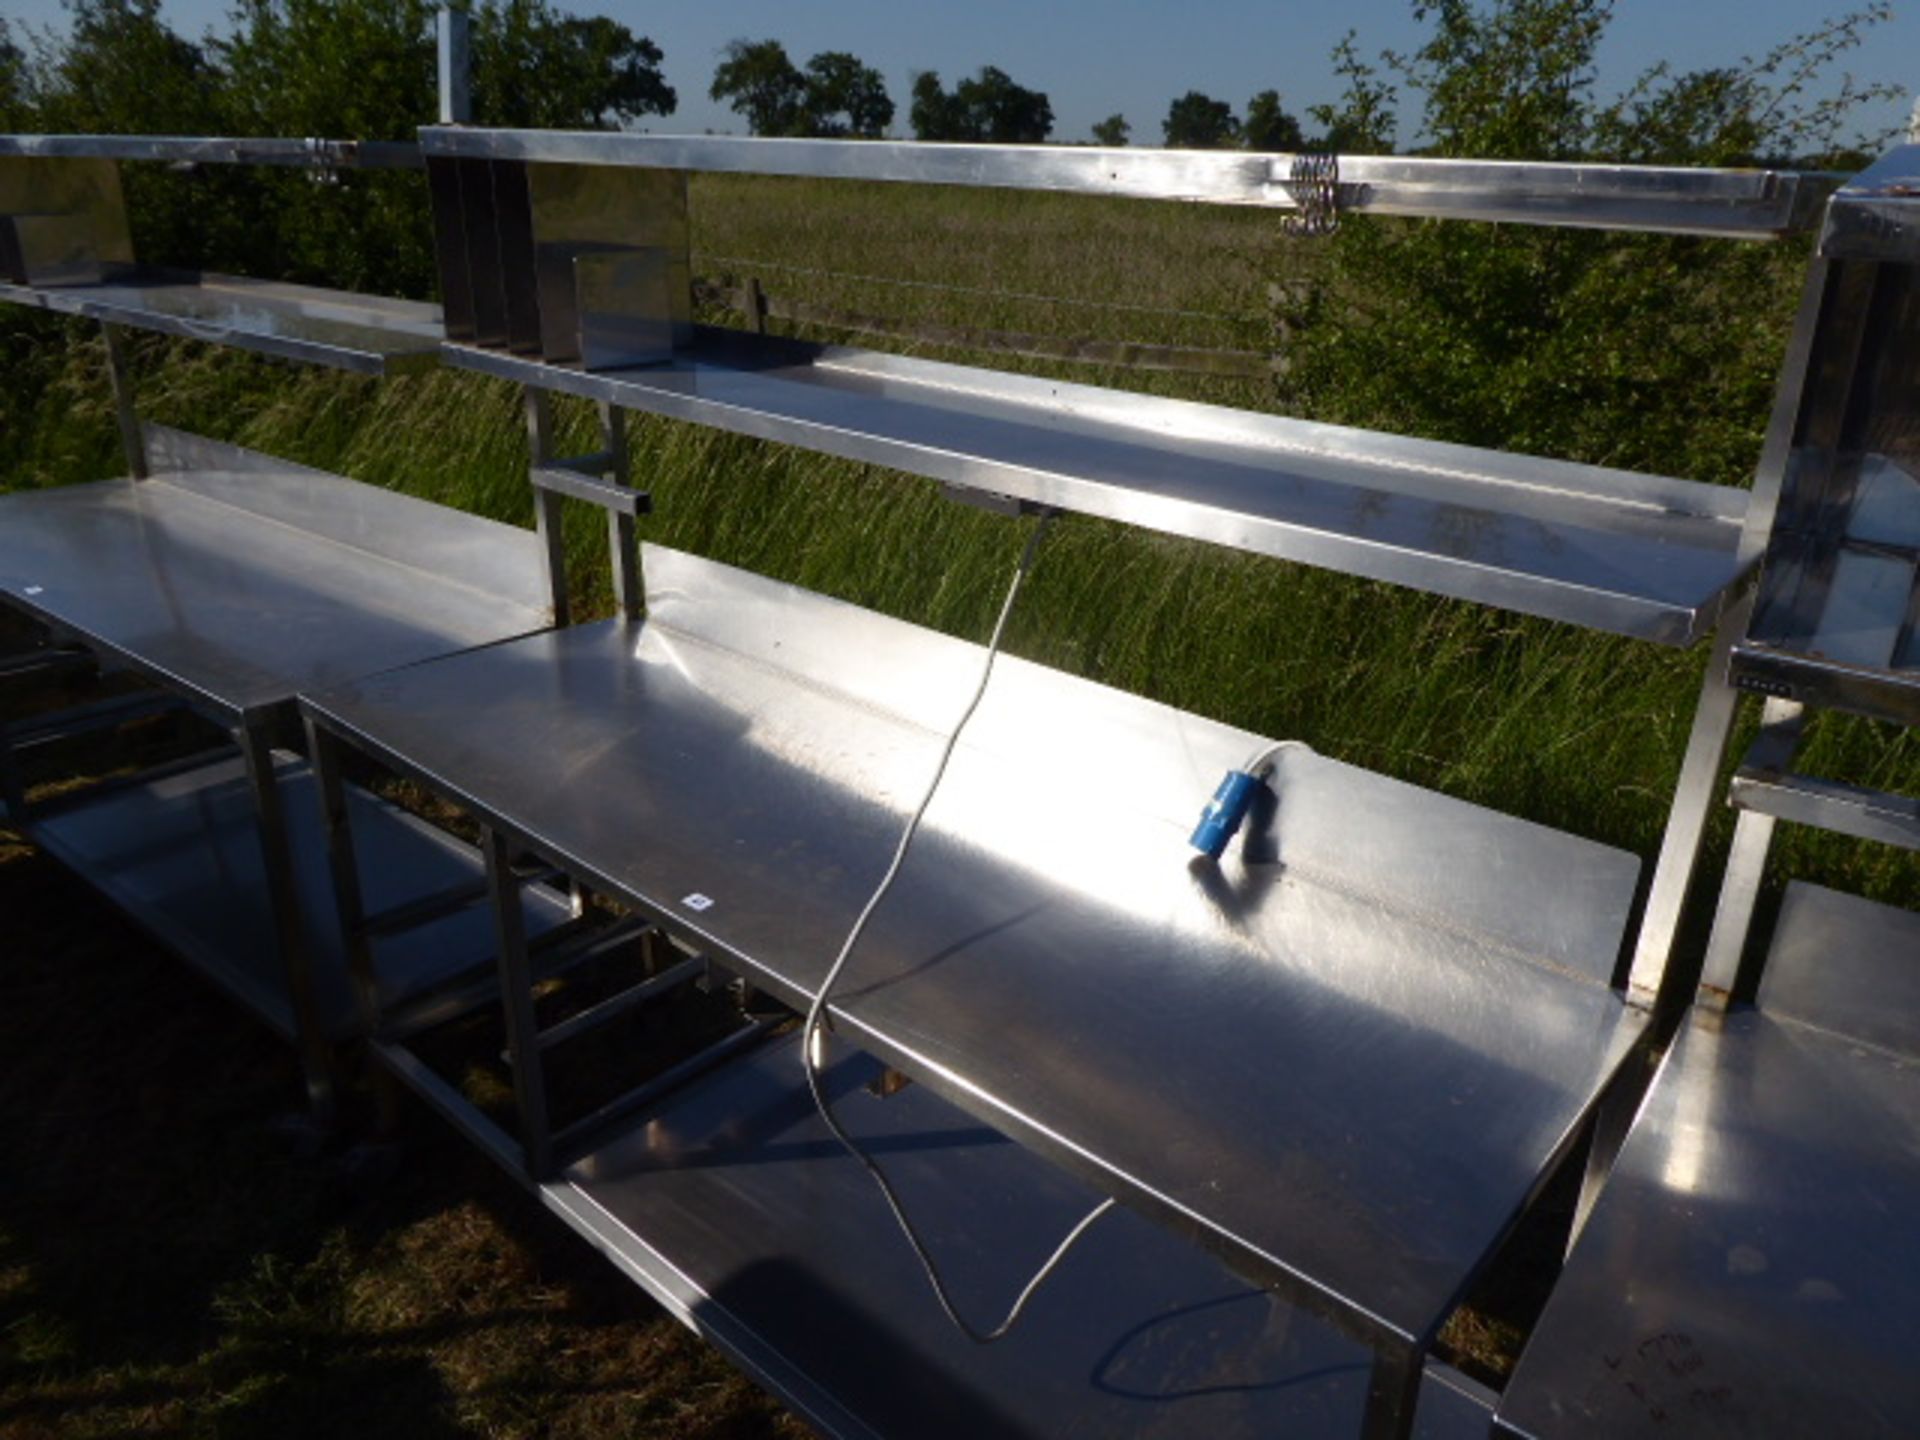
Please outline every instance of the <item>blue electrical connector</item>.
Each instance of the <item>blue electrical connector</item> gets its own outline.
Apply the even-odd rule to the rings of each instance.
[[[1190,837],[1190,845],[1217,862],[1235,834],[1239,830],[1252,803],[1256,790],[1263,782],[1257,775],[1244,770],[1229,770],[1204,809],[1198,824]]]
[[[1193,848],[1217,862],[1245,820],[1260,786],[1266,784],[1282,752],[1297,751],[1312,755],[1311,748],[1298,740],[1282,740],[1271,744],[1259,751],[1241,768],[1228,771],[1205,808],[1189,842]]]

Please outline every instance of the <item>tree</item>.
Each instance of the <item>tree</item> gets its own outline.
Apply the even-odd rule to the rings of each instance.
[[[976,77],[959,80],[951,94],[945,91],[936,72],[923,72],[915,77],[910,121],[919,140],[1028,144],[1043,143],[1053,129],[1053,115],[1047,94],[1023,88],[997,67],[984,66]]]
[[[803,133],[807,90],[806,79],[793,64],[780,41],[771,39],[755,42],[737,38],[728,44],[709,88],[710,99],[729,102],[735,112],[745,117],[753,134],[761,136],[790,136]]]
[[[1394,150],[1398,88],[1380,78],[1378,71],[1358,54],[1355,32],[1350,31],[1333,47],[1332,71],[1346,83],[1339,100],[1310,106],[1308,113],[1324,130],[1314,148],[1337,154],[1386,154]]]
[[[944,90],[937,72],[928,71],[916,74],[913,81],[909,122],[917,139],[924,141],[946,141],[978,138],[960,134],[965,124],[957,99]]]
[[[1120,148],[1128,145],[1131,127],[1122,114],[1116,113],[1095,124],[1092,128],[1092,135],[1098,145],[1111,148]]]
[[[825,52],[812,56],[806,67],[804,108],[810,135],[879,138],[893,119],[895,108],[879,72],[847,52]]]
[[[63,45],[48,38],[38,48],[32,71],[36,126],[50,132],[177,134],[188,135],[224,133],[221,75],[206,51],[172,31],[160,16],[158,0],[77,0],[69,6],[70,26]],[[223,261],[236,253],[256,253],[238,218],[238,207],[223,200],[245,183],[229,173],[215,178],[197,195],[177,177],[149,166],[126,166],[122,177],[129,218],[143,259],[190,268]]]
[[[1315,283],[1289,316],[1293,333],[1281,403],[1315,418],[1527,452],[1735,483],[1751,475],[1805,258],[1799,247],[1456,222],[1444,225],[1349,216],[1314,270]],[[1869,9],[1794,39],[1739,67],[1677,75],[1657,66],[1616,101],[1596,98],[1594,58],[1612,15],[1608,0],[1444,0],[1427,8],[1428,38],[1415,51],[1382,62],[1420,100],[1419,121],[1436,154],[1491,158],[1720,164],[1834,152],[1861,100],[1877,100],[1884,91],[1826,82],[1825,71],[1886,13]],[[1315,116],[1352,139],[1384,145],[1393,89],[1346,44],[1336,59],[1349,80],[1347,95]]]
[[[878,138],[892,121],[895,108],[880,73],[848,52],[821,52],[810,58],[804,71],[794,66],[780,41],[770,39],[754,43],[741,39],[730,43],[711,83],[710,98],[730,101],[732,109],[746,117],[754,135]]]
[[[434,26],[437,6],[429,0],[238,0],[234,33],[213,48],[226,73],[227,102],[241,133],[338,135],[370,139],[411,139],[417,126],[438,113]],[[475,119],[499,126],[578,129],[620,126],[647,114],[672,114],[678,98],[661,74],[662,52],[654,42],[605,17],[580,18],[558,12],[544,0],[487,0],[472,12],[472,96]]]
[[[30,101],[27,92],[27,65],[25,53],[12,41],[11,33],[4,19],[0,19],[0,125],[12,131],[29,128]]]
[[[1260,152],[1291,153],[1306,148],[1300,121],[1282,107],[1280,94],[1271,88],[1254,95],[1248,103],[1242,130],[1242,140],[1248,150]]]
[[[559,13],[545,0],[488,0],[474,12],[472,34],[474,116],[482,124],[530,128],[620,128],[648,115],[670,115],[677,109],[677,93],[663,78],[663,50],[651,39],[604,15],[581,17]],[[393,5],[412,0],[386,0]]]
[[[1215,100],[1200,92],[1191,90],[1170,103],[1168,114],[1162,125],[1166,145],[1171,148],[1198,149],[1224,148],[1238,142],[1240,125],[1226,102]]]
[[[70,31],[64,46],[42,56],[37,79],[40,117],[47,130],[100,133],[217,134],[219,78],[206,52],[169,28],[159,15],[159,0],[72,0]]]

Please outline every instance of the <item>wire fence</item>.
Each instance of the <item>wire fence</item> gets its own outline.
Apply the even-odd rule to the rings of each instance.
[[[1284,366],[1276,351],[1104,339],[982,327],[895,316],[817,302],[786,293],[770,292],[758,278],[761,271],[834,281],[1002,301],[1011,300],[1149,317],[1207,321],[1223,325],[1242,324],[1243,319],[1206,312],[1076,297],[1052,296],[938,282],[885,277],[696,251],[705,264],[748,277],[740,281],[703,277],[695,281],[695,301],[741,314],[750,328],[763,331],[770,319],[947,347],[1126,369],[1197,374],[1219,378],[1252,379],[1271,376]]]

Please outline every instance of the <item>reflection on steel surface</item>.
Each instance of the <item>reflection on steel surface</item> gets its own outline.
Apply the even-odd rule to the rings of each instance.
[[[1428,1333],[1564,1148],[1642,1024],[1609,986],[1638,869],[1634,857],[1306,754],[1284,756],[1275,810],[1255,817],[1254,859],[1190,866],[1185,841],[1195,794],[1258,743],[1243,732],[1008,658],[964,742],[922,837],[834,1005],[841,1034],[1141,1210],[1193,1233],[1273,1281],[1406,1338]],[[414,667],[302,699],[317,722],[396,764],[610,894],[634,904],[790,1003],[803,1006],[874,881],[979,660],[975,647],[705,561],[649,546],[647,623],[578,626]]]
[[[148,426],[158,475],[146,481],[111,481],[0,496],[0,595],[232,716],[290,702],[295,692],[533,630],[547,622],[536,540],[524,530],[232,447]]]
[[[357,372],[378,374],[433,366],[442,338],[439,306],[241,277],[147,269],[111,272],[97,284],[0,285],[1,300]]]
[[[674,1312],[756,1367],[765,1383],[825,1434],[914,1436],[918,1440],[1121,1435],[1156,1440],[1202,1435],[1228,1440],[1329,1439],[1357,1434],[1367,1387],[1367,1351],[1134,1216],[1115,1216],[1089,1235],[1015,1335],[996,1347],[974,1347],[951,1330],[927,1300],[905,1247],[873,1243],[888,1219],[876,1192],[813,1115],[800,1080],[796,1037],[788,1037],[681,1092],[543,1188],[543,1199]],[[1023,1260],[1093,1201],[1091,1192],[916,1085],[879,1099],[865,1087],[878,1067],[857,1056],[838,1062],[827,1076],[848,1123],[898,1177],[971,1307],[987,1306],[1017,1276]],[[1486,1435],[1486,1401],[1438,1370],[1422,1384],[1414,1434],[1424,1440]]]
[[[1824,1434],[1906,1436],[1920,1429],[1920,1313],[1913,1304],[1911,1258],[1920,1251],[1920,939],[1920,916],[1800,883],[1789,888],[1758,1009],[1693,1020],[1668,1055],[1609,1182],[1503,1398],[1499,1418],[1511,1433],[1545,1436]]]

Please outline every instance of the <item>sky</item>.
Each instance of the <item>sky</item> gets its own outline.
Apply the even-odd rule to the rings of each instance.
[[[1230,102],[1238,113],[1258,90],[1277,88],[1290,111],[1333,97],[1338,88],[1328,69],[1329,50],[1346,30],[1357,30],[1363,54],[1415,45],[1422,34],[1409,0],[1192,0],[1184,5],[1132,0],[972,0],[934,4],[905,0],[555,0],[556,9],[610,15],[663,46],[667,79],[680,94],[678,111],[645,127],[659,132],[745,131],[741,120],[706,94],[720,50],[731,38],[778,38],[798,65],[820,50],[849,50],[882,71],[899,108],[894,128],[905,135],[908,92],[915,72],[936,69],[947,82],[992,63],[1051,98],[1058,140],[1086,140],[1093,123],[1118,111],[1132,123],[1135,144],[1157,144],[1169,100],[1193,88]],[[1664,59],[1680,70],[1732,63],[1866,0],[1621,0],[1600,58],[1602,91],[1615,93],[1647,66]],[[1895,17],[1846,62],[1862,78],[1898,82],[1910,95],[1920,90],[1920,0],[1897,0]],[[163,15],[190,38],[223,24],[230,0],[163,0]],[[0,0],[0,17],[33,25],[62,24],[60,0]],[[1905,119],[1904,102],[1883,111],[1886,125]]]

